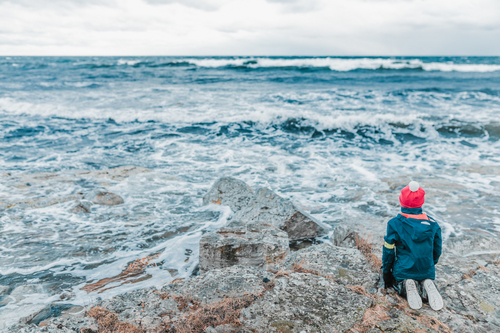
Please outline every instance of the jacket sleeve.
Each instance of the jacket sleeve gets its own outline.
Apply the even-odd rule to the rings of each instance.
[[[438,229],[434,237],[433,251],[433,255],[434,265],[436,265],[437,264],[442,252],[442,242],[441,229],[438,225]]]
[[[387,223],[387,233],[384,239],[383,251],[382,264],[382,269],[384,273],[388,273],[392,271],[395,259],[395,246],[396,242],[399,238],[397,233],[392,226],[392,220]]]

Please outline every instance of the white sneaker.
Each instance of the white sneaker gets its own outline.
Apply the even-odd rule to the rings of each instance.
[[[422,300],[418,292],[418,291],[415,280],[407,279],[405,282],[406,292],[407,296],[407,300],[410,307],[412,309],[419,310],[422,306]]]
[[[436,311],[441,310],[444,306],[442,297],[431,279],[427,279],[423,281],[423,286],[428,296],[429,304],[432,309]]]

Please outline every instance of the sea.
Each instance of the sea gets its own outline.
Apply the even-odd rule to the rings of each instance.
[[[203,207],[202,197],[219,177],[231,176],[244,181],[253,188],[268,187],[332,230],[338,224],[358,225],[374,232],[374,237],[382,235],[387,221],[399,212],[398,193],[411,180],[418,181],[427,194],[424,210],[438,220],[445,240],[466,233],[500,235],[500,57],[261,57],[0,57],[0,330],[14,324],[22,317],[33,315],[35,324],[48,317],[67,312],[77,313],[96,301],[137,289],[161,285],[197,274],[200,236],[226,224],[233,214],[229,207],[212,204]],[[70,212],[77,199],[98,188],[120,195],[125,203],[115,206],[92,205],[90,214]],[[142,272],[128,277],[126,268],[142,259]],[[134,167],[139,171],[106,178],[108,170],[129,170]]]

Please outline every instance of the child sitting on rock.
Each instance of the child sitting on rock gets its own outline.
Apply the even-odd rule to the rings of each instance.
[[[431,308],[437,311],[443,308],[443,300],[433,281],[435,277],[435,267],[441,254],[442,242],[441,229],[437,222],[421,211],[425,200],[425,191],[413,180],[409,185],[402,189],[399,199],[401,206],[401,213],[389,221],[387,227],[387,234],[384,239],[383,254],[383,275],[386,288],[394,287],[402,297],[406,295],[409,306],[413,309],[421,309],[422,300],[418,290],[422,289],[422,297],[427,296]]]

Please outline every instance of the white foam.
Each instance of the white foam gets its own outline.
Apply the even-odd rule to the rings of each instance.
[[[426,71],[441,71],[448,72],[452,71],[463,72],[491,72],[500,70],[500,65],[492,64],[464,64],[451,62],[425,62],[420,59],[369,58],[333,58],[329,57],[303,58],[255,58],[206,58],[198,59],[194,58],[181,60],[186,61],[199,67],[206,67],[213,68],[231,66],[244,66],[252,68],[286,67],[313,68],[328,68],[335,71],[350,71],[358,69],[366,69],[370,70],[383,69],[391,69],[395,70],[408,69],[422,69]]]
[[[141,62],[141,60],[136,59],[132,60],[128,59],[120,59],[117,61],[117,65],[125,65],[132,66],[136,65],[136,64]]]

